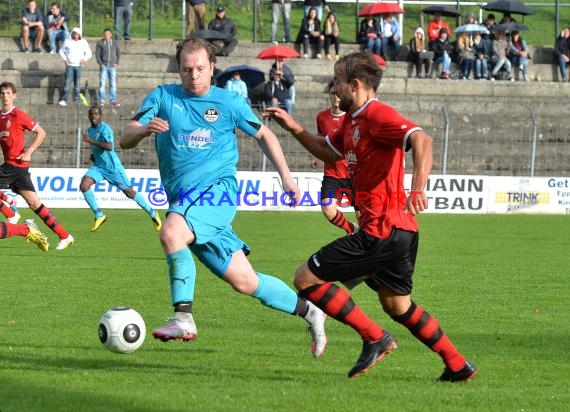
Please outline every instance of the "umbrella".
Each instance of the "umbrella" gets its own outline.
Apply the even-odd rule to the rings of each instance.
[[[375,60],[379,66],[384,67],[386,66],[386,62],[381,56],[374,53],[372,53],[372,55]]]
[[[258,85],[265,82],[265,76],[264,72],[260,69],[252,66],[246,65],[238,65],[229,67],[215,77],[217,86],[223,88],[228,80],[230,80],[234,73],[239,72],[240,74],[240,78],[245,82],[249,89],[253,89]]]
[[[366,16],[386,14],[400,14],[405,12],[398,4],[394,3],[388,3],[378,2],[376,3],[371,3],[366,5],[359,11],[358,15],[359,17]]]
[[[422,12],[426,14],[430,14],[432,15],[437,14],[441,14],[442,16],[453,17],[457,17],[461,15],[460,13],[453,9],[451,9],[445,6],[439,5],[433,5],[435,6],[430,6],[423,9]]]
[[[200,38],[208,41],[223,40],[221,41],[228,39],[228,34],[219,31],[206,29],[205,30],[201,30],[193,33],[189,37],[196,38]]]
[[[300,56],[298,52],[292,48],[287,46],[277,45],[278,46],[273,46],[265,49],[260,52],[257,56],[258,59],[272,60],[289,59],[296,58]]]
[[[489,30],[485,26],[477,24],[466,24],[456,28],[454,31],[456,33],[470,33],[479,32],[483,34],[488,34]]]
[[[528,30],[528,26],[524,24],[512,22],[508,22],[510,23],[506,23],[495,25],[493,29],[494,32],[499,32],[499,31],[507,33],[510,33],[514,31],[524,31]]]
[[[530,15],[532,13],[526,4],[522,3],[517,0],[496,0],[482,7],[484,9],[490,11],[495,11],[510,14]]]

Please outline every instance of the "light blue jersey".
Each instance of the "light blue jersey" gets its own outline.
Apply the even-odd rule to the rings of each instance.
[[[112,144],[112,150],[106,150],[95,145],[91,145],[91,150],[94,160],[94,165],[108,172],[113,173],[119,169],[123,169],[123,167],[119,157],[115,151],[114,138],[114,134],[111,128],[108,124],[101,122],[97,127],[90,127],[87,131],[88,135],[94,140],[101,142],[110,143]]]
[[[236,166],[239,156],[235,129],[237,128],[249,135],[255,135],[262,124],[242,97],[213,86],[208,94],[201,96],[193,96],[186,93],[180,84],[172,84],[157,87],[144,100],[138,114],[133,118],[143,125],[147,125],[152,118],[158,117],[169,121],[170,130],[165,133],[157,134],[155,141],[162,183],[170,198],[171,206],[178,201],[179,195],[193,189],[206,188],[222,179],[234,180],[237,171]]]

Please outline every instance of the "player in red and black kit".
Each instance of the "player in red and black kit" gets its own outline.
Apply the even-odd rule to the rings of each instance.
[[[344,214],[337,207],[342,201],[344,206],[354,206],[352,191],[352,184],[348,174],[347,164],[346,159],[343,158],[332,164],[324,164],[324,174],[321,189],[321,209],[325,217],[334,225],[344,230],[349,234],[352,234],[358,226],[347,220]],[[341,111],[339,107],[340,100],[336,94],[330,91],[334,84],[332,79],[327,86],[331,107],[319,112],[316,117],[317,131],[319,135],[326,136],[341,126],[346,112]],[[311,167],[317,168],[317,159],[311,159]]]
[[[328,315],[352,327],[363,338],[363,349],[355,365],[348,373],[349,378],[366,372],[388,353],[397,347],[396,339],[375,322],[356,305],[350,294],[332,282],[339,281],[351,288],[363,281],[377,293],[383,310],[397,322],[406,327],[414,336],[442,358],[445,368],[439,380],[453,382],[471,380],[478,371],[456,348],[442,330],[439,321],[411,300],[412,280],[418,245],[418,224],[414,216],[428,208],[428,198],[424,191],[432,165],[432,138],[418,126],[375,98],[383,72],[369,52],[360,52],[344,56],[335,65],[334,90],[340,98],[340,109],[347,112],[342,126],[326,138],[308,132],[284,111],[277,108],[268,108],[264,116],[269,116],[287,130],[311,153],[326,163],[331,163],[344,156],[347,160],[356,202],[360,210],[360,231],[336,240],[317,251],[296,271],[294,283],[300,295],[311,301]],[[411,189],[407,194],[404,187],[404,157],[407,150],[412,150],[413,167]]]
[[[23,197],[29,206],[60,239],[56,249],[62,250],[69,246],[74,240],[73,236],[67,232],[63,226],[58,221],[56,217],[39,199],[34,187],[28,169],[32,153],[42,144],[46,136],[46,132],[37,122],[24,112],[13,105],[16,97],[16,88],[11,82],[2,82],[0,86],[0,97],[3,108],[0,118],[0,144],[3,152],[4,162],[0,167],[0,187],[6,185],[13,191]],[[35,137],[29,146],[25,148],[25,131],[31,131]]]

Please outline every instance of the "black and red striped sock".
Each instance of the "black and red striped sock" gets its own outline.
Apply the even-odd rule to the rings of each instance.
[[[0,201],[0,213],[1,213],[7,218],[11,218],[15,216],[15,214],[14,210],[11,209],[11,207],[2,201]]]
[[[402,315],[393,317],[395,321],[403,325],[419,340],[427,346],[433,351],[439,354],[446,366],[453,371],[459,371],[465,364],[466,359],[459,352],[442,330],[438,320],[413,302],[407,312]]]
[[[26,237],[29,232],[29,227],[24,224],[12,224],[5,222],[0,222],[0,239],[9,238],[13,236],[19,236]]]
[[[51,210],[42,204],[34,211],[38,215],[51,230],[57,234],[60,239],[64,239],[68,237],[69,233],[65,229],[59,222],[56,217],[51,211]]]
[[[339,210],[337,210],[335,217],[329,220],[332,224],[346,231],[348,235],[354,232],[354,226],[351,222],[346,219],[343,213]]]
[[[351,327],[362,336],[363,340],[369,342],[375,342],[382,338],[384,330],[369,317],[356,305],[347,291],[330,282],[327,282],[323,284],[311,286],[299,292],[299,295],[311,301],[328,315],[341,322]]]

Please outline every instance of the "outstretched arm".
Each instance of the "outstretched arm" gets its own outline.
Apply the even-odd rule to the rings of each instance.
[[[415,215],[427,209],[428,205],[428,198],[424,191],[431,169],[433,160],[432,143],[432,138],[421,129],[412,133],[409,137],[409,143],[412,147],[413,169],[411,189],[411,193],[408,197],[406,207],[411,214]]]

